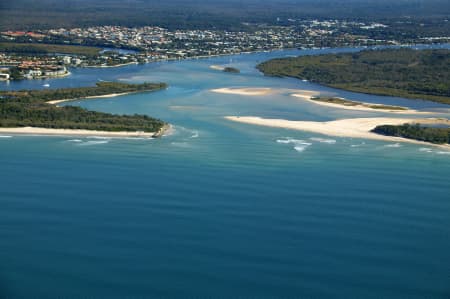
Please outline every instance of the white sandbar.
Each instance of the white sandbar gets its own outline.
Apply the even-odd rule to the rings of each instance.
[[[364,118],[344,119],[324,122],[308,121],[294,121],[282,119],[265,119],[260,117],[248,116],[243,117],[235,116],[226,116],[225,118],[232,121],[250,124],[273,127],[283,128],[311,132],[332,136],[358,138],[414,143],[418,144],[437,145],[435,144],[398,137],[386,136],[371,132],[376,126],[383,125],[400,125],[405,123],[450,124],[450,121],[446,119],[438,119],[434,118],[426,119],[396,118],[388,118],[384,117],[376,118]],[[450,149],[450,145],[438,145],[447,149]]]
[[[219,89],[215,89],[209,90],[216,93],[229,94],[243,95],[250,96],[266,95],[271,93],[274,91],[270,88],[217,88]]]

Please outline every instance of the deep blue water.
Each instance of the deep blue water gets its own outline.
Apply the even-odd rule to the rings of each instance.
[[[158,81],[169,82],[170,88],[164,91],[74,103],[95,110],[118,113],[146,113],[174,124],[174,132],[160,139],[116,139],[1,135],[0,140],[0,162],[2,173],[0,184],[0,298],[450,298],[450,154],[438,148],[357,139],[328,137],[316,134],[233,123],[222,118],[226,115],[249,115],[307,120],[328,120],[346,117],[367,117],[385,115],[379,113],[334,110],[299,101],[289,96],[289,89],[309,89],[332,93],[359,101],[390,103],[438,112],[448,118],[448,110],[434,103],[343,92],[296,80],[264,77],[254,69],[256,63],[274,57],[304,53],[296,50],[177,62],[167,62],[113,69],[75,69],[69,78],[47,80],[52,87],[93,85],[98,80],[122,80],[126,82]],[[208,89],[239,86],[287,89],[285,93],[254,97],[212,93]],[[0,86],[9,89],[42,87],[43,81],[23,81]],[[208,68],[213,64],[234,66],[241,69],[241,74],[227,74]]]

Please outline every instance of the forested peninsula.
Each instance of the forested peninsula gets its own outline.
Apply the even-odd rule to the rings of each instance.
[[[160,132],[166,124],[162,121],[145,115],[116,115],[107,113],[92,111],[79,107],[69,106],[65,106],[61,107],[48,103],[48,101],[60,101],[70,99],[81,99],[89,97],[104,96],[112,94],[118,94],[149,91],[154,91],[166,88],[166,83],[153,83],[131,84],[115,82],[99,82],[93,87],[70,88],[38,90],[4,91],[0,91],[0,128],[31,127],[59,129],[71,129],[92,130],[114,132]]]
[[[380,95],[395,96],[416,99],[423,99],[442,103],[450,104],[450,50],[445,49],[429,50],[415,50],[404,48],[399,49],[369,50],[353,53],[331,54],[274,59],[259,64],[257,68],[265,74],[270,76],[293,77],[318,83],[337,88],[346,90]]]
[[[384,125],[378,126],[372,130],[372,132],[388,136],[400,137],[422,141],[428,142],[436,144],[450,144],[450,127],[434,127],[426,126],[418,124],[407,124],[400,125]]]

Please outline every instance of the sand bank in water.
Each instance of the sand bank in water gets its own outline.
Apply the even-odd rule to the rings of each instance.
[[[244,117],[232,116],[226,116],[225,118],[232,121],[250,124],[265,126],[283,128],[318,133],[331,136],[358,138],[402,142],[431,145],[431,143],[424,142],[398,137],[380,135],[370,131],[380,125],[400,125],[405,123],[440,124],[450,124],[450,121],[446,119],[431,119],[391,118],[379,117],[381,118],[364,118],[344,119],[324,122],[306,121],[294,121],[282,119],[266,119],[258,117],[248,116]],[[450,145],[440,145],[432,144],[443,148],[450,149]]]
[[[356,105],[346,105],[313,100],[312,101],[311,97],[316,95],[311,95],[308,93],[293,93],[292,96],[319,105],[334,108],[340,109],[360,111],[377,112],[384,112],[400,114],[430,114],[431,112],[413,110],[405,107],[401,107],[405,110],[393,109],[388,109],[389,105],[370,103],[360,102]],[[380,108],[380,109],[368,107],[369,106],[383,106],[387,108]]]
[[[231,94],[242,95],[251,96],[266,95],[271,93],[274,91],[270,88],[218,88],[220,89],[215,89],[209,90],[216,93]]]
[[[216,65],[211,65],[210,68],[216,70],[222,71],[226,68],[224,66]]]
[[[312,100],[311,97],[317,96],[321,96],[320,92],[311,90],[289,89],[260,88],[255,88],[248,87],[244,88],[222,88],[209,90],[218,93],[251,96],[262,96],[270,94],[275,94],[290,93],[291,96],[307,101],[314,104],[333,108],[349,110],[371,112],[380,112],[402,114],[431,114],[431,112],[421,111],[405,108],[404,110],[394,109],[389,109],[389,105],[351,101],[360,104],[354,105],[344,105]],[[384,106],[384,108],[373,108],[369,106]]]

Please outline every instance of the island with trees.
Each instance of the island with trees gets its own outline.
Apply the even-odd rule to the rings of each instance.
[[[223,70],[223,72],[232,73],[240,73],[240,70],[234,67],[225,67]]]
[[[265,74],[270,76],[293,77],[318,83],[337,88],[346,90],[380,95],[404,97],[414,99],[423,99],[443,103],[450,105],[450,50],[445,49],[427,50],[416,50],[404,48],[399,49],[369,50],[355,53],[329,54],[314,56],[303,56],[288,58],[273,59],[260,64],[256,67]]]
[[[165,122],[145,115],[118,115],[100,112],[92,111],[80,107],[70,106],[59,106],[49,103],[51,101],[61,101],[94,97],[113,95],[136,92],[154,91],[166,88],[166,83],[153,83],[131,84],[115,82],[99,82],[96,86],[90,87],[37,90],[5,91],[0,91],[0,128],[16,128],[25,127],[58,129],[91,130],[110,132],[144,132],[160,134],[163,129],[168,125]]]

